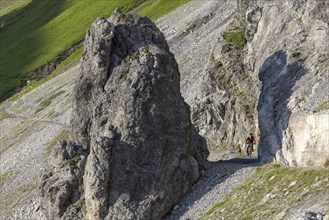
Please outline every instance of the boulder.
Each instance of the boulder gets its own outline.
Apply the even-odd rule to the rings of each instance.
[[[76,146],[80,146],[87,151],[86,163],[81,168],[84,173],[83,180],[78,188],[82,188],[83,206],[80,213],[87,219],[161,219],[178,201],[198,178],[200,174],[202,162],[206,152],[205,140],[199,136],[191,123],[189,106],[185,103],[180,93],[180,75],[176,61],[168,46],[163,34],[149,19],[140,17],[134,14],[125,15],[116,10],[110,19],[97,19],[92,25],[86,36],[85,49],[81,60],[80,75],[73,93],[74,98],[71,125],[71,138]],[[60,208],[47,206],[45,210],[57,210],[51,218],[64,218],[66,210],[75,205],[74,201],[61,202],[66,207]],[[49,190],[49,178],[44,178],[42,188],[44,193]],[[43,194],[45,200],[51,201],[60,196],[55,192],[51,196]],[[60,159],[58,164],[63,163]]]

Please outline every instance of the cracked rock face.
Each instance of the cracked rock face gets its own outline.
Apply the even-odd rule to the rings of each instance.
[[[328,8],[328,1],[299,0],[285,1],[279,0],[274,4],[258,1],[262,9],[262,17],[259,22],[257,32],[249,45],[249,49],[247,59],[251,59],[251,53],[257,56],[254,65],[262,85],[260,89],[260,93],[257,107],[260,133],[259,148],[260,159],[264,161],[275,159],[279,162],[291,166],[328,166],[329,156],[328,139],[328,109],[322,106],[327,106],[329,89],[328,67],[329,47],[328,22],[325,10],[317,10],[321,8]]]
[[[200,174],[200,163],[204,157],[202,150],[206,148],[203,139],[198,135],[191,123],[189,107],[184,101],[180,93],[180,76],[175,59],[169,48],[163,35],[149,19],[133,15],[124,16],[117,11],[108,19],[97,19],[92,25],[87,34],[84,53],[81,62],[80,76],[74,91],[74,96],[71,137],[74,142],[88,152],[86,162],[78,168],[80,173],[84,173],[82,189],[80,193],[80,202],[86,204],[80,209],[85,219],[161,219],[198,178]],[[62,208],[52,207],[61,210],[52,214],[48,218],[64,218],[65,210],[69,210],[76,205],[70,196],[61,202]],[[44,191],[51,189],[51,184],[46,176],[43,181],[45,186]],[[56,194],[47,196],[45,200],[51,200],[57,196]]]

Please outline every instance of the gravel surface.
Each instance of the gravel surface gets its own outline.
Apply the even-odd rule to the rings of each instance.
[[[171,51],[174,55],[179,65],[179,69],[181,74],[181,89],[182,95],[187,103],[191,106],[194,100],[200,80],[206,72],[205,69],[210,59],[213,46],[217,40],[222,38],[223,33],[227,26],[231,21],[236,13],[237,8],[236,1],[230,0],[209,0],[205,1],[195,0],[187,4],[158,20],[157,25],[164,33],[169,45]]]
[[[75,66],[71,69],[21,97],[15,102],[6,102],[1,104],[0,113],[7,116],[0,123],[0,176],[8,176],[0,187],[0,219],[44,219],[39,210],[40,203],[37,193],[38,180],[41,170],[44,169],[47,156],[47,147],[61,132],[68,130],[71,111],[71,92],[79,66]],[[181,76],[181,83],[182,95],[190,106],[194,99],[198,84],[198,80],[205,73],[204,69],[208,63],[214,41],[221,37],[222,33],[236,12],[236,1],[214,0],[193,1],[162,18],[157,23],[158,27],[164,32],[171,50],[174,54],[179,65]],[[212,190],[216,189],[216,185],[220,183],[230,186],[236,174],[247,177],[248,165],[241,165],[233,164],[232,168],[224,163],[219,162],[207,165],[207,173],[194,187],[192,194],[198,192],[192,199],[193,203],[209,195],[213,195]],[[187,211],[192,204],[183,201],[172,215],[180,210],[190,216],[194,216],[209,208],[211,204],[203,208],[199,208],[191,214]],[[53,95],[60,92],[61,94],[51,99],[49,106],[37,112],[42,106],[42,102]],[[22,199],[18,198],[14,203],[10,202],[11,206],[6,206],[5,201],[9,202],[20,190],[24,190],[25,194],[19,194]],[[201,190],[195,190],[199,184]],[[232,188],[221,189],[226,191]],[[226,177],[222,176],[226,171]],[[26,186],[30,187],[27,192]],[[220,197],[227,193],[223,192]],[[241,178],[241,183],[245,180]],[[217,199],[209,199],[214,201]]]
[[[257,159],[232,159],[227,161],[209,162],[206,165],[206,170],[204,174],[185,196],[171,211],[165,218],[167,220],[174,220],[181,219],[188,220],[197,219],[201,217],[210,209],[221,200],[230,192],[240,186],[254,173],[255,169],[258,165]]]
[[[60,133],[68,130],[71,111],[70,96],[78,69],[78,65],[57,77],[47,82],[28,93],[24,95],[15,102],[5,102],[1,104],[1,114],[7,116],[0,123],[0,173],[1,177],[6,177],[1,181],[0,190],[0,219],[40,219],[40,212],[37,212],[40,202],[38,196],[38,181],[41,171],[44,169],[49,151],[49,146]],[[42,102],[47,99],[51,100],[48,106],[42,104]],[[46,107],[38,112],[36,110],[42,107]],[[61,94],[50,99],[54,94]]]

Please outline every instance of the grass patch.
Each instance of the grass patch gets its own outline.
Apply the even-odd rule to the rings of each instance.
[[[211,64],[212,64],[215,71],[216,71],[221,67],[224,65],[218,60],[216,59],[215,58],[213,53],[211,53],[210,60]]]
[[[123,8],[124,11],[128,11],[144,2],[144,0],[122,0],[107,2],[109,1],[75,0],[66,1],[62,0],[57,1],[49,0],[42,1],[34,0],[31,3],[20,9],[7,14],[0,18],[0,23],[6,22],[0,33],[1,42],[0,63],[0,88],[0,96],[2,96],[11,89],[20,84],[20,81],[26,79],[26,73],[34,70],[52,61],[64,51],[70,48],[84,38],[86,31],[97,17],[109,17],[115,8]]]
[[[285,209],[296,205],[309,195],[313,195],[329,187],[329,169],[303,169],[282,167],[276,164],[269,164],[257,169],[256,173],[242,186],[233,191],[222,201],[217,204],[202,217],[203,220],[210,219],[269,219],[285,210]]]
[[[66,213],[69,213],[69,216],[74,216],[78,213],[82,211],[81,210],[85,213],[86,212],[85,199],[82,195],[79,200],[75,203],[69,206],[67,209]]]
[[[81,47],[75,51],[66,59],[57,66],[57,68],[64,68],[66,66],[71,64],[72,62],[77,63],[79,61],[82,54],[84,50],[84,49],[85,48]]]
[[[0,17],[0,24],[4,24],[1,29],[0,36],[1,51],[0,52],[0,97],[2,97],[11,90],[20,86],[22,82],[29,79],[27,73],[33,71],[54,60],[63,52],[84,39],[86,31],[97,17],[109,17],[115,8],[121,8],[123,12],[127,12],[140,6],[137,11],[141,15],[149,17],[154,20],[164,15],[189,1],[185,0],[170,1],[164,0],[120,0],[108,2],[109,1],[77,0],[60,0],[56,1],[50,0],[45,0],[41,1],[33,0],[28,4]]]
[[[0,16],[4,16],[6,14],[12,12],[10,11],[18,10],[18,9],[23,7],[30,3],[33,0],[0,0]],[[2,26],[6,24],[0,24]]]
[[[208,15],[189,24],[188,25],[184,31],[177,37],[180,38],[181,38],[186,36],[191,33],[196,29],[200,28],[201,26],[206,24],[210,21],[213,16],[212,15]]]
[[[302,43],[306,42],[308,35],[309,34],[304,34],[303,33],[302,38],[300,42],[301,43]]]
[[[326,102],[321,104],[313,111],[315,112],[319,112],[327,110],[329,110],[329,101]]]
[[[65,140],[69,139],[69,131],[67,130],[62,130],[51,142],[47,145],[46,152],[45,151],[47,158],[51,153],[51,152],[56,145],[57,145],[60,140]]]
[[[14,191],[8,195],[0,197],[1,200],[0,205],[0,210],[2,211],[2,215],[7,216],[9,216],[10,215],[12,211],[14,211],[17,206],[21,205],[29,199],[32,192],[36,189],[37,189],[37,185],[31,183],[24,186],[18,188]]]
[[[74,66],[77,65],[83,52],[83,47],[81,47],[70,55],[66,60],[59,64],[55,70],[49,75],[41,80],[33,81],[32,81],[26,86],[24,88],[21,92],[17,93],[13,96],[8,99],[8,101],[15,101],[24,95],[43,84],[68,70]]]
[[[81,160],[80,156],[76,156],[68,160],[68,164],[69,163],[71,167],[76,168],[78,168],[78,165]]]
[[[238,28],[237,30],[230,32],[224,32],[224,39],[226,40],[226,44],[223,47],[222,52],[225,53],[229,51],[233,48],[238,49],[243,49],[247,42],[244,36],[245,36],[246,29],[244,28]]]
[[[43,110],[51,104],[52,100],[56,98],[66,92],[62,90],[58,92],[54,94],[53,94],[41,102],[38,109],[35,111],[35,115],[36,114]]]
[[[154,21],[170,12],[171,11],[185,4],[191,0],[177,0],[173,1],[163,0],[148,0],[140,7],[136,9],[136,13],[141,14],[139,15],[145,16],[149,18]]]

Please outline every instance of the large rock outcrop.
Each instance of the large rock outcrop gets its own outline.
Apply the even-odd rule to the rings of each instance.
[[[242,143],[249,132],[255,132],[259,141],[258,151],[260,160],[264,162],[275,160],[288,166],[328,166],[329,154],[328,142],[329,108],[328,96],[329,92],[329,64],[328,1],[320,0],[265,1],[259,0],[237,0],[237,14],[225,31],[214,44],[213,55],[209,57],[209,63],[200,82],[198,93],[192,107],[192,121],[198,127],[200,134],[207,139],[209,147],[222,150],[230,146],[235,146]]]
[[[273,2],[257,1],[262,11],[262,17],[258,24],[257,32],[249,43],[246,59],[254,66],[254,73],[258,75],[261,82],[258,104],[258,115],[260,134],[260,158],[264,161],[275,159],[281,163],[292,166],[323,166],[329,158],[329,148],[323,148],[324,145],[328,146],[328,128],[329,124],[328,109],[329,80],[328,71],[329,58],[328,11],[328,1],[300,0],[287,1],[280,0]],[[316,122],[321,118],[327,126],[321,126],[317,123],[309,122],[312,117]],[[308,141],[302,140],[307,137]],[[309,155],[313,155],[312,160]],[[305,130],[300,127],[304,126]]]
[[[67,164],[44,177],[42,190],[46,205],[57,198],[61,198],[60,202],[54,204],[54,207],[44,206],[49,219],[63,218],[70,215],[72,207],[77,207],[76,203],[81,203],[80,213],[87,219],[161,219],[198,178],[200,174],[200,164],[204,155],[205,143],[192,126],[189,108],[180,95],[180,76],[175,59],[169,48],[163,35],[149,19],[133,15],[124,15],[117,11],[108,19],[97,19],[88,32],[85,43],[85,50],[82,56],[80,74],[74,93],[73,113],[71,122],[73,142],[83,150],[80,154],[65,158],[61,157],[57,164]],[[74,184],[80,191],[75,195],[76,199],[72,199],[70,188],[73,176],[71,171],[71,164],[67,162],[79,156],[78,179]],[[65,180],[54,173],[58,170],[68,173]],[[60,181],[62,186],[61,196],[55,190]],[[81,173],[85,173],[81,182]],[[71,214],[71,219],[76,218]]]

